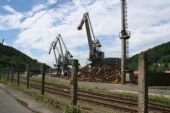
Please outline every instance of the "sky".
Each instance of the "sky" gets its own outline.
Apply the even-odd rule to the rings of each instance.
[[[119,34],[121,30],[121,19],[120,4],[120,0],[0,0],[0,42],[4,37],[6,45],[14,47],[19,50],[23,52],[33,58],[38,60],[38,61],[46,63],[52,66],[55,62],[54,55],[48,53],[51,42],[55,39],[58,34],[61,34],[64,41],[69,51],[71,52],[75,59],[79,59],[80,64],[84,66],[87,62],[89,51],[85,27],[80,31],[77,30],[77,26],[78,26],[85,12],[89,12],[89,14],[92,25],[94,31],[95,37],[99,39],[102,45],[101,50],[105,52],[105,57],[121,57],[121,47],[120,43]],[[127,0],[128,16],[127,14],[128,22],[128,29],[131,33],[131,37],[129,40],[129,57],[154,46],[170,41],[170,31],[169,33],[170,25],[170,0]],[[50,10],[49,10],[55,3],[57,5]],[[33,25],[32,23],[38,18],[39,18]]]

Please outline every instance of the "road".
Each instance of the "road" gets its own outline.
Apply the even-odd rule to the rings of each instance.
[[[33,112],[24,106],[19,103],[12,97],[3,90],[0,88],[0,113],[33,113]]]

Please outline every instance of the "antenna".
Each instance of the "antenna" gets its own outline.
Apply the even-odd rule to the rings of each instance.
[[[3,45],[4,43],[4,39],[3,37],[1,44]]]
[[[126,29],[128,28],[127,19],[127,4],[126,0],[121,0],[121,24],[122,22],[121,27],[120,37],[121,41],[121,83],[124,84],[126,83],[126,71],[127,69],[126,60],[129,54],[129,44],[128,40],[130,37],[130,32]]]

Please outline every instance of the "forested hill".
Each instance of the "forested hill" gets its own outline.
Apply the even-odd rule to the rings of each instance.
[[[151,71],[158,72],[166,70],[170,70],[170,42],[166,42],[168,43],[164,43],[158,46],[152,47],[154,48],[149,49],[146,51],[147,55],[148,62],[149,66],[149,70]],[[128,66],[130,70],[137,70],[138,64],[137,66],[138,60],[138,54],[136,55],[132,56],[134,57],[129,58],[128,62],[129,66]]]
[[[15,48],[0,44],[0,67],[17,67],[15,68],[20,67],[26,67],[24,66],[28,63],[37,63],[37,60],[31,58],[25,54],[15,49]]]

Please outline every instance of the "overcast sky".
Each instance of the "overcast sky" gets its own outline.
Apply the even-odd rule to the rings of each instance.
[[[55,61],[53,54],[49,55],[48,53],[50,44],[55,38],[59,34],[61,34],[69,50],[75,58],[79,59],[79,60],[82,65],[86,63],[88,56],[88,52],[89,52],[85,28],[83,26],[83,30],[79,31],[77,29],[78,24],[79,24],[82,17],[85,12],[89,12],[90,17],[94,31],[95,35],[100,41],[102,44],[102,49],[105,53],[105,57],[120,57],[121,54],[120,51],[121,48],[119,36],[120,28],[120,0],[0,0],[0,40],[5,39],[5,44],[12,46],[16,48],[25,53],[31,57],[48,64],[53,65]],[[130,55],[131,56],[142,51],[160,44],[166,42],[170,41],[170,0],[127,0],[128,4],[128,29],[131,33],[131,37],[129,41]],[[58,4],[53,8],[30,27],[26,30],[25,28],[38,18],[51,7],[51,6],[56,3]]]

